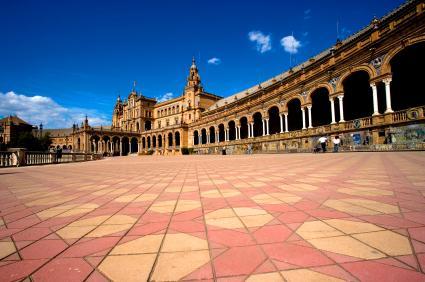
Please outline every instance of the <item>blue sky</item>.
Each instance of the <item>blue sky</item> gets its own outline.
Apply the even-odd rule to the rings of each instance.
[[[400,0],[382,1],[228,1],[79,1],[24,1],[0,1],[0,33],[2,40],[0,47],[0,116],[17,113],[32,123],[44,122],[48,127],[70,126],[88,113],[92,124],[109,124],[114,103],[119,92],[122,98],[127,96],[132,87],[133,81],[137,81],[137,90],[142,92],[144,96],[161,98],[169,92],[175,97],[181,95],[192,57],[196,58],[205,90],[221,96],[227,96],[263,81],[288,69],[290,53],[294,64],[301,63],[335,43],[337,36],[337,21],[341,40],[369,24],[374,15],[379,18],[405,2]]]

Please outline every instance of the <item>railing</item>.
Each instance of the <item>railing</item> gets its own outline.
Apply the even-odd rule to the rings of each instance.
[[[0,152],[0,167],[23,166],[65,163],[98,160],[103,158],[102,154],[73,153],[63,153],[60,155],[56,153],[30,151],[18,150],[16,151]]]
[[[0,167],[6,167],[13,166],[14,160],[14,154],[11,152],[0,152]]]

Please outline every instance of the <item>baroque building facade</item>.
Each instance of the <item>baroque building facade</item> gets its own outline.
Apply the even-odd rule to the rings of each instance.
[[[75,151],[98,152],[119,155],[130,153],[153,154],[179,154],[192,151],[202,153],[218,153],[224,148],[230,153],[244,153],[248,145],[258,152],[306,151],[312,150],[320,136],[340,136],[346,149],[364,147],[402,149],[424,149],[425,127],[425,94],[421,85],[425,60],[425,2],[418,0],[407,2],[382,18],[372,20],[368,26],[305,62],[260,84],[225,98],[204,91],[196,64],[192,62],[183,95],[177,98],[160,103],[133,90],[124,102],[118,97],[113,111],[112,126],[103,128],[91,127],[86,120],[80,127],[75,125],[70,136]]]

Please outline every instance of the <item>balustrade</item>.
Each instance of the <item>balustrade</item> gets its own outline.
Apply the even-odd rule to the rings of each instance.
[[[74,153],[63,153],[59,159],[56,153],[45,152],[25,151],[19,151],[11,152],[0,151],[0,167],[8,167],[22,165],[30,166],[33,165],[54,164],[61,163],[77,162],[94,160],[98,160],[104,157],[100,154]],[[20,160],[20,156],[23,158]]]

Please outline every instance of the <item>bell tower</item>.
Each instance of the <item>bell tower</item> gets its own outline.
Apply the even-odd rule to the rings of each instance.
[[[184,107],[185,113],[183,116],[183,121],[188,124],[196,120],[199,116],[199,105],[200,99],[199,94],[203,92],[203,88],[201,83],[201,79],[196,64],[194,57],[192,60],[192,64],[189,71],[189,75],[187,78],[187,83],[185,87],[184,94]]]

